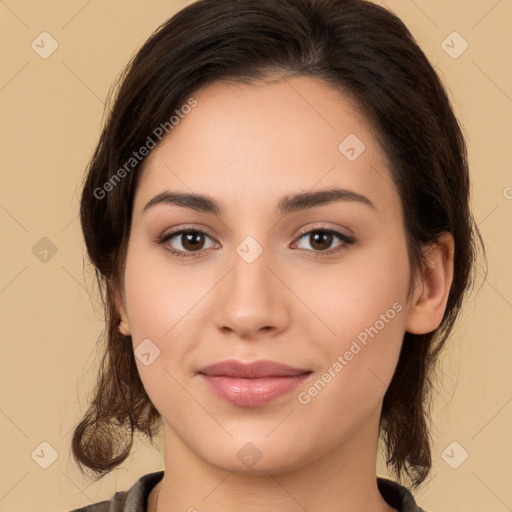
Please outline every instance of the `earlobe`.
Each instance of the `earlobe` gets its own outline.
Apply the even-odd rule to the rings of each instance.
[[[121,318],[121,320],[119,324],[118,329],[120,333],[126,336],[130,336],[131,334],[129,326],[126,318]]]
[[[118,324],[118,329],[120,333],[126,336],[130,336],[131,334],[129,324],[122,297],[118,287],[114,285],[113,288],[113,293],[116,311],[118,312],[120,319],[119,326]]]
[[[423,267],[418,273],[416,284],[408,310],[406,322],[406,331],[415,334],[424,334],[434,331],[442,322],[453,278],[454,248],[453,234],[444,231],[439,238],[437,242],[428,246],[425,252],[425,263]]]

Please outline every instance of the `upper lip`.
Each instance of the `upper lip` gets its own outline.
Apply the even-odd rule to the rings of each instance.
[[[237,360],[227,360],[218,362],[202,368],[197,372],[209,376],[222,376],[244,378],[255,378],[276,377],[293,376],[311,372],[311,370],[296,368],[273,361],[267,360],[262,360],[249,363],[244,363]]]

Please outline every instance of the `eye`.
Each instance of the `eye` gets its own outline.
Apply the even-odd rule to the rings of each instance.
[[[178,230],[165,234],[158,240],[158,244],[164,246],[165,250],[176,256],[183,257],[195,257],[200,256],[202,252],[215,246],[213,242],[209,247],[205,247],[206,239],[212,240],[210,236],[205,232],[199,229],[190,227],[185,227]],[[323,256],[327,256],[342,250],[348,245],[355,242],[352,238],[338,231],[321,227],[302,232],[299,240],[304,239],[310,244],[311,248],[298,247],[313,253],[314,257]],[[340,242],[334,249],[330,248],[337,238]]]
[[[301,233],[299,240],[304,239],[308,242],[312,249],[305,248],[307,250],[313,251],[315,257],[318,256],[329,255],[338,252],[354,242],[352,238],[338,231],[321,227]],[[337,238],[340,242],[334,249],[330,248]],[[304,246],[299,248],[304,249]]]
[[[165,245],[164,248],[174,255],[182,257],[196,257],[195,253],[199,253],[215,245],[213,244],[209,247],[204,247],[205,239],[211,239],[208,234],[203,231],[196,228],[185,228],[172,232],[166,234],[158,240],[158,244]]]

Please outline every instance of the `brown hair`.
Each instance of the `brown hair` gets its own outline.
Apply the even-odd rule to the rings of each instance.
[[[136,165],[104,193],[105,185],[149,138],[199,88],[219,80],[249,81],[279,74],[290,76],[305,75],[320,78],[353,100],[370,122],[390,163],[392,175],[402,201],[412,270],[422,265],[422,245],[435,243],[442,231],[452,232],[455,243],[454,276],[443,321],[438,329],[422,336],[406,333],[395,374],[384,397],[380,433],[385,443],[387,462],[398,477],[408,476],[415,487],[425,480],[432,465],[428,425],[432,368],[459,313],[463,297],[471,284],[477,241],[482,242],[469,208],[469,178],[465,141],[440,79],[404,24],[393,13],[371,2],[360,0],[202,0],[192,3],[160,26],[139,50],[117,82],[117,93],[86,175],[81,199],[80,218],[89,257],[94,266],[106,310],[106,345],[93,400],[72,438],[72,452],[80,468],[89,467],[99,478],[123,462],[130,453],[135,431],[153,438],[160,416],[145,392],[137,370],[130,337],[118,333],[119,316],[113,301],[113,289],[121,284],[135,191],[144,160]]]

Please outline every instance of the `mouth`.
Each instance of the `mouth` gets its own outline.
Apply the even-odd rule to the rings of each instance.
[[[247,364],[234,360],[227,360],[200,369],[198,373],[207,384],[210,390],[221,398],[235,405],[246,407],[255,407],[263,405],[293,390],[308,378],[312,371],[308,369],[296,368],[272,361],[258,361]]]

